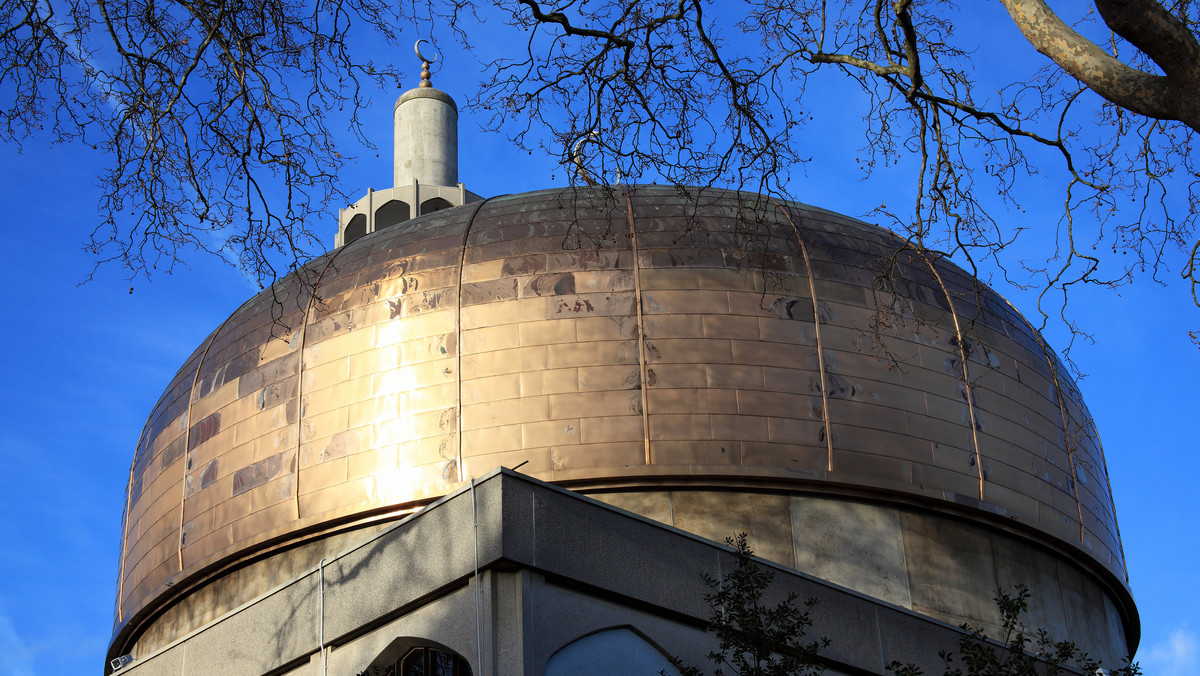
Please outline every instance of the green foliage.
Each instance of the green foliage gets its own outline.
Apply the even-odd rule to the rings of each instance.
[[[1128,663],[1123,667],[1114,671],[1103,671],[1099,662],[1091,658],[1071,641],[1054,641],[1043,628],[1032,632],[1021,619],[1028,608],[1029,592],[1025,586],[1017,584],[1014,595],[999,589],[994,600],[1002,615],[1003,645],[990,641],[982,629],[963,624],[962,628],[969,633],[959,640],[957,651],[942,650],[938,653],[945,664],[944,676],[1056,676],[1077,671],[1087,675],[1107,673],[1113,676],[1138,676],[1142,672],[1136,663]],[[923,676],[923,671],[917,666],[893,661],[886,668],[897,676]]]
[[[736,550],[737,566],[719,580],[706,575],[702,579],[709,590],[704,599],[712,610],[709,629],[718,639],[719,647],[707,656],[715,665],[714,676],[817,676],[823,669],[817,651],[830,643],[826,638],[805,642],[806,633],[814,626],[809,613],[817,600],[809,599],[800,608],[795,593],[789,593],[784,600],[773,606],[767,604],[764,597],[774,578],[774,572],[754,562],[745,532],[725,541]],[[698,668],[675,662],[683,676],[698,676],[702,673]]]

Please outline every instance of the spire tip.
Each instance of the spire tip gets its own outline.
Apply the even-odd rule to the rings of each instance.
[[[421,80],[419,84],[421,88],[432,88],[429,66],[438,59],[439,54],[435,54],[433,59],[425,58],[420,51],[420,43],[429,41],[423,39],[418,39],[414,46],[414,50],[417,56],[422,62]]]

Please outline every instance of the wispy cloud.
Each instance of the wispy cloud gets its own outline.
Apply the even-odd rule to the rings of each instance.
[[[1200,637],[1184,623],[1141,652],[1139,661],[1145,673],[1160,676],[1195,676],[1200,673]]]
[[[24,641],[17,633],[16,629],[13,625],[5,608],[0,605],[0,673],[9,674],[13,676],[33,676],[32,657],[31,651]]]

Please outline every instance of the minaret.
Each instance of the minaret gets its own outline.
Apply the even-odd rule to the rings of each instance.
[[[409,186],[415,181],[425,185],[457,185],[457,107],[452,97],[432,86],[429,67],[434,62],[421,55],[417,41],[416,52],[422,63],[421,80],[418,87],[405,92],[394,105],[394,187]]]
[[[420,53],[420,44],[425,40],[417,40],[415,51],[422,64],[420,85],[399,96],[393,111],[394,155],[394,187],[383,190],[368,190],[367,195],[348,208],[339,210],[339,225],[334,247],[340,247],[368,234],[422,215],[482,199],[458,182],[458,166],[457,107],[452,97],[432,86],[429,66],[438,58],[428,59]]]

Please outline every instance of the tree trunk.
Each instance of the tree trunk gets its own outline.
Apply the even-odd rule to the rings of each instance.
[[[1144,53],[1164,71],[1164,75],[1148,73],[1127,65],[1075,31],[1053,12],[1043,0],[1001,0],[1020,31],[1034,47],[1083,84],[1114,104],[1151,118],[1179,121],[1200,132],[1200,43],[1184,24],[1153,0],[1094,0],[1100,15],[1111,29]]]

